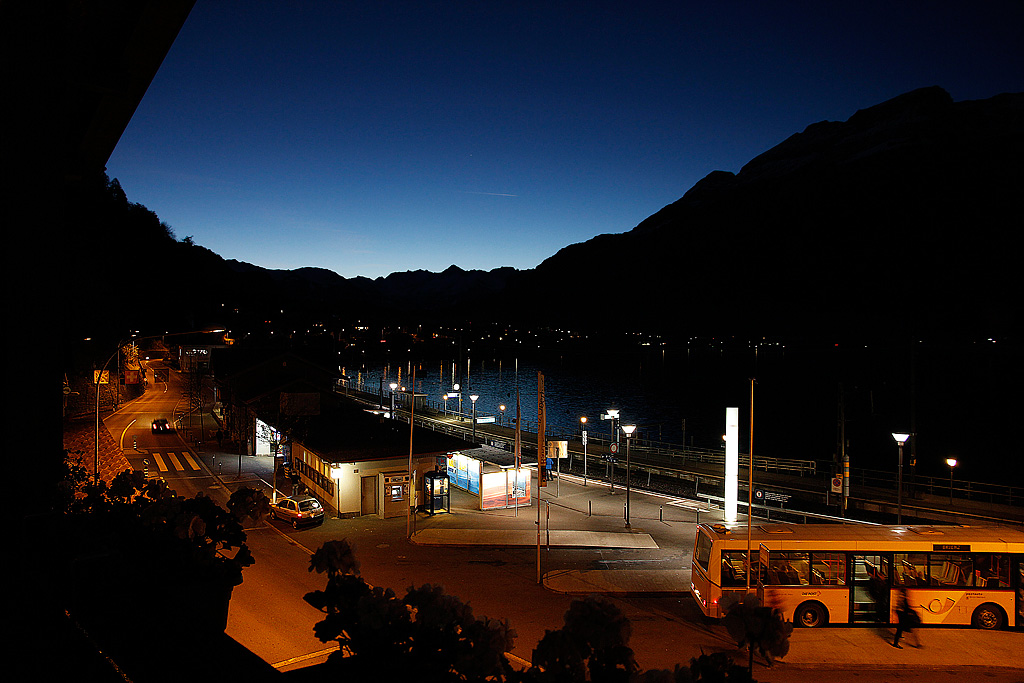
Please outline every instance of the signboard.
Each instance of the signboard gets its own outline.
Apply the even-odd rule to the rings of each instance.
[[[787,503],[792,496],[790,494],[764,489],[756,488],[754,492],[754,502],[761,504],[777,503],[781,505]]]
[[[109,371],[107,370],[100,371],[94,370],[94,383],[105,384],[109,384]]]
[[[568,458],[568,441],[562,440],[553,440],[547,442],[549,459],[563,459]]]
[[[767,546],[762,542],[759,546],[759,565],[765,570],[767,569],[769,562],[769,550]],[[762,571],[762,575],[764,574]]]
[[[842,477],[837,476],[832,478],[831,483],[831,492],[837,494],[842,492]]]
[[[933,551],[940,552],[971,552],[971,546],[968,544],[933,544]]]
[[[582,445],[586,446],[587,444],[587,431],[583,429],[582,434]]]

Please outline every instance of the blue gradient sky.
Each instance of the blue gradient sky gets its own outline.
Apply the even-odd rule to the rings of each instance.
[[[176,233],[227,257],[278,270],[316,265],[350,278],[417,269],[533,267],[562,247],[604,233],[624,232],[678,197],[713,169],[738,172],[745,162],[818,120],[846,120],[853,112],[918,87],[940,85],[959,101],[1024,90],[1024,4],[1018,0],[966,2],[712,2],[272,2],[199,0],[107,165],[132,200],[153,209]]]

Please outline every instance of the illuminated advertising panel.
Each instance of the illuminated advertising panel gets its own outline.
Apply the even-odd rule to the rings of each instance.
[[[526,469],[515,470],[511,469],[504,469],[499,471],[485,472],[482,477],[481,510],[506,508],[518,506],[525,507],[530,505],[530,471]]]

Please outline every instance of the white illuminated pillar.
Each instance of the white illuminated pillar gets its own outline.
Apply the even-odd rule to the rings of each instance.
[[[726,422],[725,445],[726,449],[725,470],[725,521],[734,523],[737,519],[738,479],[738,430],[739,408],[727,408],[726,415]]]

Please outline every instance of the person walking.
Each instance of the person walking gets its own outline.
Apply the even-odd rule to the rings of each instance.
[[[895,609],[898,621],[896,630],[892,646],[899,649],[903,649],[899,642],[904,633],[909,634],[913,633],[915,628],[920,625],[921,621],[920,617],[917,613],[910,605],[908,600],[906,588],[900,587],[897,592],[897,605]],[[921,648],[919,634],[914,633],[914,647]]]

